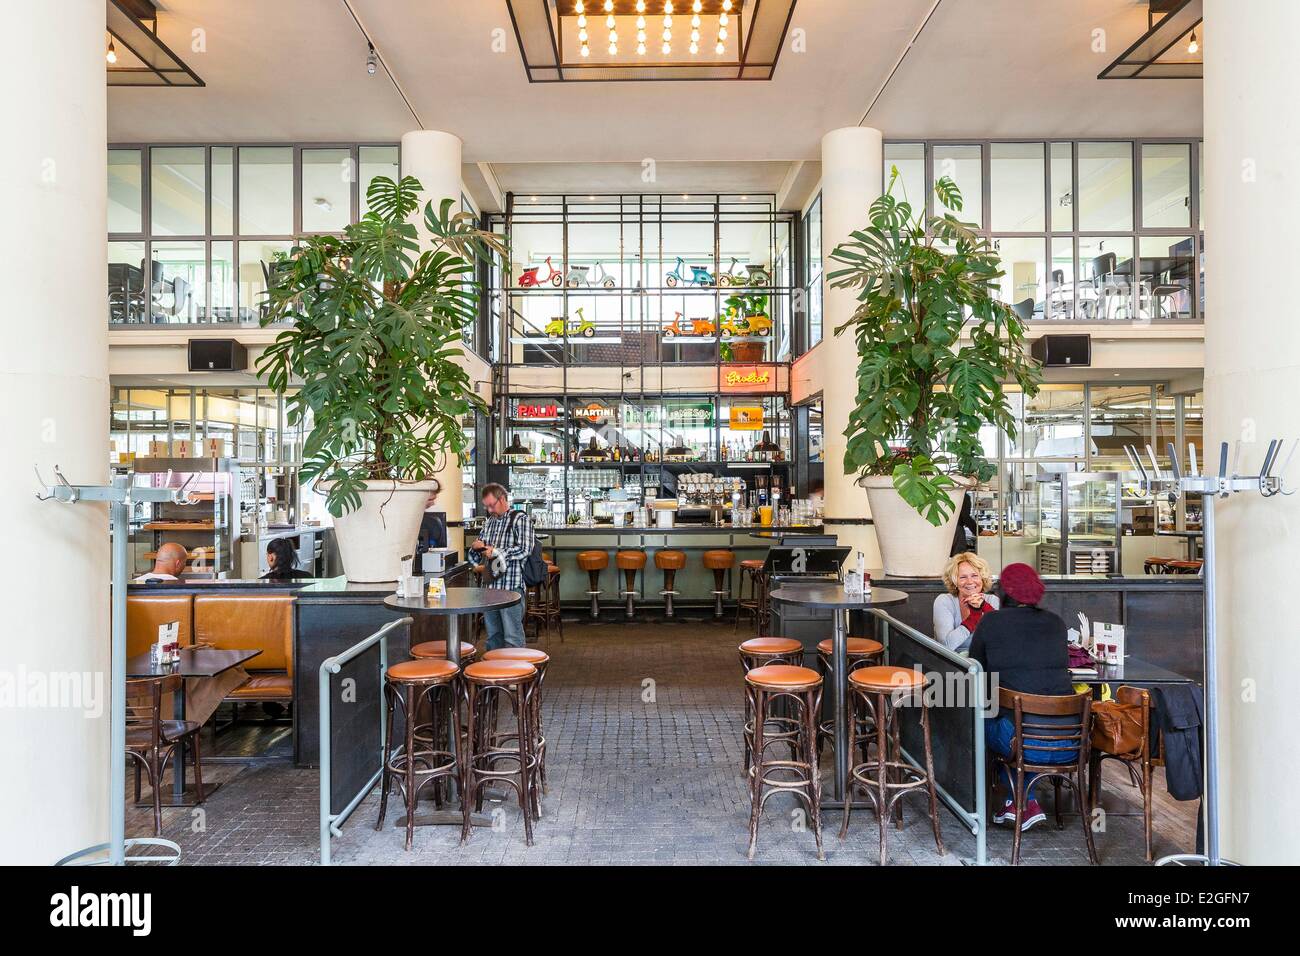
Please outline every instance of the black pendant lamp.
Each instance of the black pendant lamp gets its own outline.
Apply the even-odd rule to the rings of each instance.
[[[588,446],[579,453],[579,459],[583,461],[604,461],[608,459],[610,453],[606,450],[603,450],[597,447],[597,439],[593,436],[590,440]]]

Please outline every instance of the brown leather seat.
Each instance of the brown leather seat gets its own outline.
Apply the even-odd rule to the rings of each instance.
[[[766,688],[795,689],[816,686],[822,682],[821,676],[813,669],[804,667],[778,664],[753,668],[745,674],[746,682]]]
[[[1166,565],[1170,572],[1177,574],[1196,574],[1200,572],[1204,562],[1200,560],[1169,560]]]
[[[661,549],[655,552],[654,560],[656,567],[662,570],[680,570],[686,567],[686,552],[675,549]]]
[[[920,671],[896,666],[880,665],[881,666],[864,667],[850,672],[848,680],[854,684],[866,690],[890,692],[895,690],[916,688],[924,684],[924,676]]]
[[[209,644],[219,649],[258,649],[261,653],[244,664],[252,679],[226,696],[228,700],[289,701],[293,700],[293,594],[199,594],[194,597],[194,638],[196,642]]]
[[[760,654],[764,655],[777,654],[788,654],[798,652],[803,648],[799,640],[779,637],[760,637],[747,640],[739,644],[739,651],[743,654]]]
[[[447,646],[444,640],[422,642],[412,646],[410,650],[411,658],[422,659],[434,658],[445,659],[447,654]],[[464,658],[474,656],[477,652],[475,645],[462,641],[460,645],[460,656]]]
[[[548,563],[547,566],[548,575],[553,576],[560,574],[561,570],[557,564],[552,563]]]
[[[550,659],[548,654],[539,649],[523,647],[504,647],[487,651],[483,656],[483,661],[521,661],[536,665],[548,663]]]
[[[533,664],[523,661],[498,660],[494,661],[482,661],[468,665],[463,672],[466,679],[476,683],[487,684],[513,683],[522,680],[530,679],[536,676],[537,671]]]
[[[460,669],[453,662],[443,659],[421,659],[397,663],[389,667],[387,673],[389,679],[396,681],[408,681],[415,682],[447,680],[456,675]]]
[[[703,566],[707,569],[716,570],[728,569],[733,566],[735,557],[731,550],[723,549],[714,549],[703,552],[702,559]]]
[[[579,569],[586,571],[601,570],[609,566],[609,556],[607,552],[596,550],[586,550],[578,553],[576,558]]]
[[[740,567],[745,570],[754,571],[760,571],[764,568],[765,561],[761,559],[745,559],[740,562]]]
[[[158,641],[158,629],[160,625],[175,622],[179,622],[178,641],[183,648],[193,644],[193,594],[149,593],[131,592],[127,598],[127,656],[132,657],[149,652],[151,646]]]
[[[850,658],[856,656],[863,657],[874,656],[883,652],[883,644],[873,639],[856,637],[847,637],[847,653]],[[820,653],[830,655],[833,651],[833,639],[827,638],[818,643],[817,648]]]
[[[645,552],[640,550],[619,550],[616,555],[616,565],[619,570],[639,570],[644,568],[647,562],[647,556]]]

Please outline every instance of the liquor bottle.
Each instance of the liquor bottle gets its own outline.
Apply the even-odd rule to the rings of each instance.
[[[720,447],[720,461],[725,462],[728,460],[729,449],[726,441],[724,440]]]
[[[621,459],[621,449],[619,445],[615,444],[613,451],[612,460],[618,463]]]

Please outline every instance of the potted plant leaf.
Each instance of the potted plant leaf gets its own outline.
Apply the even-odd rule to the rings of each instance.
[[[725,316],[719,327],[735,336],[744,336],[746,341],[732,341],[722,360],[748,363],[763,361],[765,342],[751,338],[757,336],[765,337],[771,334],[772,325],[768,312],[768,295],[749,292],[730,295],[724,302]]]
[[[289,424],[311,423],[303,448],[302,480],[316,480],[334,520],[345,572],[352,581],[393,581],[400,575],[400,557],[413,547],[434,474],[466,446],[461,419],[471,408],[484,406],[465,370],[457,363],[463,331],[474,321],[480,299],[474,273],[475,260],[506,249],[500,237],[477,229],[468,213],[451,214],[452,199],[426,204],[421,217],[430,242],[422,252],[415,222],[420,184],[414,177],[374,178],[367,191],[369,212],[340,236],[304,237],[271,267],[262,325],[289,322],[256,363],[271,389],[282,395],[300,383],[286,405]]]
[[[997,280],[1004,275],[994,244],[952,213],[962,211],[962,195],[950,178],[942,177],[933,187],[940,204],[953,212],[928,217],[892,195],[899,171],[894,167],[885,193],[871,205],[868,224],[833,251],[830,258],[844,266],[827,276],[833,288],[858,289],[858,303],[850,320],[835,330],[852,329],[858,354],[856,405],[846,428],[845,474],[855,473],[867,492],[885,569],[890,575],[939,575],[949,553],[962,495],[977,482],[990,479],[997,469],[984,456],[979,429],[990,424],[1014,438],[1017,427],[1005,387],[1014,383],[1029,397],[1038,392],[1039,366],[1024,352],[1025,326],[1008,305],[997,299]]]

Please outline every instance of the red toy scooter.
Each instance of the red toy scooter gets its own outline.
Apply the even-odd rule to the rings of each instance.
[[[538,277],[540,266],[536,266],[525,269],[520,275],[518,281],[518,288],[529,288],[538,287],[547,283],[559,287],[563,284],[564,272],[554,269],[550,256],[544,261],[549,273],[544,277]]]

